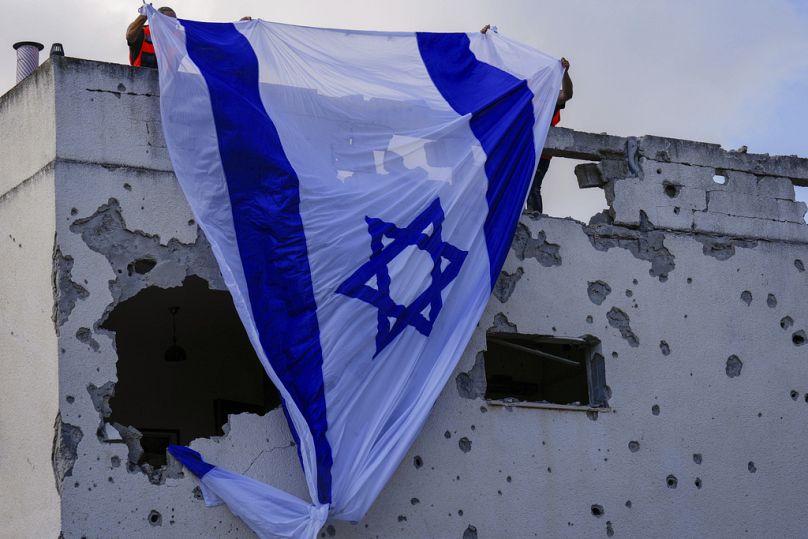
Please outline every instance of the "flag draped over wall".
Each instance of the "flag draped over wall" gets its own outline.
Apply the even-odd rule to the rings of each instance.
[[[171,453],[200,479],[207,504],[224,503],[261,537],[314,537],[327,518],[357,521],[363,517],[412,444],[474,331],[502,266],[552,117],[563,70],[555,59],[496,33],[392,33],[309,28],[264,22],[204,23],[167,18],[146,6],[159,64],[163,129],[175,171],[197,220],[209,240],[244,326],[266,371],[282,395],[292,434],[296,438],[311,500],[305,501],[260,482],[211,465],[192,449],[172,446]]]

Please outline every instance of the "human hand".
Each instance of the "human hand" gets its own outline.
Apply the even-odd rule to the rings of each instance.
[[[570,66],[570,62],[564,57],[563,56],[560,60],[560,62],[565,71],[567,71],[568,70]]]
[[[483,27],[482,27],[480,31],[482,34],[486,34],[487,32],[491,27],[491,25],[489,24],[487,24]]]

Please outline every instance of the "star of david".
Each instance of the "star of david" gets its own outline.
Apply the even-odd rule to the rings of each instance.
[[[426,337],[430,334],[443,305],[441,293],[457,276],[468,253],[442,240],[441,235],[441,226],[444,219],[444,213],[439,199],[435,199],[424,211],[414,218],[410,224],[402,228],[377,218],[365,217],[371,239],[371,254],[368,260],[337,288],[338,293],[366,302],[378,309],[375,357],[409,325]],[[414,246],[430,255],[432,262],[429,286],[408,305],[399,305],[390,296],[391,280],[388,265],[409,246]],[[375,277],[376,287],[370,286]]]

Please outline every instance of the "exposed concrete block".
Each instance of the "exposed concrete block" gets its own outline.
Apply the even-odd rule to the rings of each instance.
[[[661,183],[654,179],[641,180],[637,178],[621,180],[614,183],[614,199],[612,203],[615,224],[638,225],[640,211],[644,211],[651,222],[658,226],[666,228],[685,229],[690,230],[692,223],[692,210],[706,210],[706,191],[700,189],[688,187],[668,181]]]
[[[706,191],[714,187],[722,188],[720,185],[714,182],[715,169],[710,167],[693,166],[676,163],[668,163],[656,161],[645,158],[640,158],[640,168],[646,181],[650,181],[657,183],[670,182],[685,186],[702,189]]]
[[[764,196],[781,199],[794,200],[795,196],[794,184],[788,178],[780,177],[767,177],[760,178],[757,184],[757,193]]]
[[[805,202],[799,201],[794,202],[789,200],[777,199],[776,201],[780,215],[792,215],[795,217],[794,222],[805,223],[805,215],[808,210],[808,206]],[[785,219],[790,221],[792,219]]]
[[[697,165],[758,174],[766,174],[790,178],[797,185],[808,186],[808,159],[794,156],[770,156],[766,154],[750,154],[726,151],[716,144],[652,136],[644,136],[639,139],[639,155],[657,161]]]
[[[578,182],[579,188],[583,189],[596,187],[600,187],[605,183],[603,175],[598,164],[594,163],[586,163],[577,165],[574,169],[575,174]]]
[[[603,178],[607,180],[620,179],[637,176],[637,174],[631,171],[627,160],[623,159],[608,159],[600,162],[598,165],[602,173]]]
[[[808,225],[804,224],[766,219],[743,217],[707,212],[695,212],[694,217],[694,229],[698,232],[706,232],[738,237],[742,237],[766,239],[774,241],[786,241],[808,243]]]
[[[741,193],[726,191],[710,192],[708,211],[730,215],[746,217],[760,218],[799,223],[803,223],[806,207],[804,203],[800,203]]]
[[[575,131],[567,128],[554,127],[550,129],[543,151],[549,155],[577,159],[590,160],[613,159],[625,158],[627,141],[626,137],[621,137],[605,134],[598,134]]]

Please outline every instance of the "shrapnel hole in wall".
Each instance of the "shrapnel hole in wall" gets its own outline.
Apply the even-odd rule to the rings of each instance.
[[[607,406],[607,387],[605,381],[604,359],[597,351],[598,343],[597,339],[568,339],[510,333],[489,333],[487,337],[487,349],[485,353],[486,399],[588,406]]]
[[[227,292],[211,290],[203,279],[191,275],[177,288],[148,287],[116,307],[100,327],[115,332],[118,381],[110,403],[111,411],[110,422],[137,429],[144,436],[139,440],[144,451],[137,464],[149,464],[155,468],[166,463],[166,449],[169,444],[187,444],[194,439],[221,435],[229,414],[248,412],[262,414],[280,405],[279,394],[269,380],[253,349]]]

